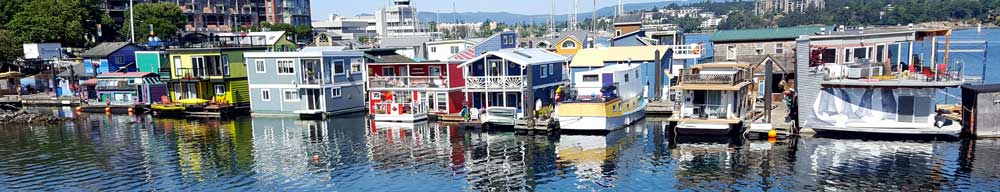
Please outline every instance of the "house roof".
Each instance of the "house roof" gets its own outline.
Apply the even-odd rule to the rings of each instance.
[[[477,48],[488,42],[492,39],[496,38],[500,38],[501,35],[515,33],[513,32],[501,32],[493,35],[487,38],[483,39],[474,45],[465,49],[465,50],[459,52],[459,53],[452,56],[447,59],[450,61],[462,61],[469,60],[473,58],[475,58]]]
[[[654,44],[652,43],[644,37],[646,32],[642,30],[639,30],[628,33],[624,34],[620,36],[612,38],[612,41],[617,41],[622,40],[628,38],[633,38],[635,39],[644,45],[650,45]]]
[[[306,47],[299,51],[306,52],[327,51],[342,51],[348,47],[345,46],[320,46],[316,47]]]
[[[271,31],[267,32],[252,32],[230,33],[219,33],[215,35],[222,37],[240,37],[245,38],[239,42],[250,42],[256,45],[260,45],[258,42],[264,41],[266,45],[273,45],[277,43],[280,39],[284,37],[285,31]]]
[[[585,49],[579,50],[571,62],[570,67],[601,67],[605,66],[605,62],[614,61],[655,61],[655,51],[660,50],[661,57],[672,46],[657,45],[659,46],[634,46],[612,47],[608,47]]]
[[[971,90],[975,92],[982,93],[989,93],[1000,92],[1000,84],[987,84],[983,85],[963,85],[962,88],[965,89]]]
[[[158,75],[152,73],[146,72],[112,72],[108,73],[103,73],[97,76],[99,78],[110,78],[123,77],[127,78],[146,77],[158,77]]]
[[[381,47],[388,48],[412,47],[419,46],[431,40],[431,36],[396,36],[392,37],[385,37],[381,39],[380,44]]]
[[[71,70],[65,70],[56,75],[58,76],[56,77],[62,77],[67,78],[72,77],[74,76],[74,72],[76,77],[93,77],[93,75],[85,72],[85,64],[76,64],[72,66],[72,73],[71,74]]]
[[[544,64],[556,62],[564,62],[568,60],[567,57],[539,48],[525,49],[519,48],[517,49],[504,49],[497,51],[491,51],[484,54],[459,65],[459,67],[463,67],[468,64],[485,58],[489,56],[494,56],[502,58],[517,64],[523,65]]]
[[[634,23],[638,24],[641,23],[642,19],[641,15],[637,14],[628,14],[624,15],[620,15],[616,17],[615,18],[614,24],[630,24]]]
[[[413,63],[418,61],[411,58],[401,55],[396,52],[397,49],[379,48],[381,49],[370,49],[364,51],[364,56],[369,59],[377,63]]]
[[[766,29],[753,29],[731,30],[723,30],[713,33],[711,40],[713,42],[728,42],[751,41],[791,40],[793,40],[802,35],[813,35],[825,28],[824,26],[804,26],[802,27],[770,28]]]
[[[114,52],[131,44],[127,42],[106,42],[98,45],[88,50],[81,54],[82,57],[106,57]]]
[[[553,37],[555,38],[549,41],[552,42],[560,42],[568,38],[572,38],[579,42],[586,42],[588,37],[589,37],[589,31],[579,30],[575,30],[577,31],[565,31],[558,33],[556,37]]]

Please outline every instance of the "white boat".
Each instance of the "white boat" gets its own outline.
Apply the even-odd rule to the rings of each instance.
[[[753,67],[748,64],[742,63],[721,62],[719,63],[710,63],[697,65],[689,69],[684,69],[676,86],[671,87],[680,96],[680,100],[676,101],[676,113],[668,120],[674,125],[673,129],[678,134],[707,135],[724,135],[736,132],[742,131],[743,125],[747,121],[756,97],[755,85],[751,77]]]
[[[516,108],[510,107],[490,107],[485,110],[479,118],[485,126],[512,126],[515,124]]]
[[[555,116],[559,122],[560,129],[567,130],[600,131],[610,131],[630,125],[639,120],[645,118],[645,109],[647,105],[647,101],[643,93],[643,84],[641,80],[640,64],[617,64],[593,70],[575,73],[572,96],[558,105]]]

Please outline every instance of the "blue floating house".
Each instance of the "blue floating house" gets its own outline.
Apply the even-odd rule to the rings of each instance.
[[[364,53],[359,51],[343,51],[332,49],[306,49],[299,52],[250,52],[244,53],[247,64],[251,109],[254,114],[283,115],[329,115],[363,111],[365,107],[364,83]]]
[[[458,53],[448,59],[450,61],[466,61],[478,57],[487,52],[491,51],[495,51],[503,49],[511,49],[517,47],[517,32],[502,32],[494,35],[473,46]]]
[[[88,50],[81,54],[84,62],[85,71],[95,76],[107,72],[138,72],[135,63],[135,52],[140,49],[139,47],[127,42],[105,42],[107,43],[102,43]]]
[[[465,86],[463,90],[471,107],[479,108],[494,107],[523,107],[523,91],[530,88],[534,90],[535,94],[529,101],[541,101],[543,105],[553,105],[556,87],[567,84],[566,76],[564,71],[569,58],[541,49],[534,49],[505,49],[487,52],[460,65],[465,75]],[[532,68],[534,72],[532,76],[527,75],[528,66]],[[526,80],[529,78],[533,81],[529,84]]]

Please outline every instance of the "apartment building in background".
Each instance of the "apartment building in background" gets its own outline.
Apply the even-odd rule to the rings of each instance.
[[[146,3],[155,3],[162,2],[175,4],[181,7],[188,19],[185,31],[194,32],[221,32],[231,31],[238,26],[250,26],[257,25],[263,22],[276,23],[286,23],[294,25],[311,25],[310,0],[304,0],[133,0],[135,4]],[[107,14],[117,23],[125,23],[127,18],[129,0],[102,0],[100,7]]]
[[[785,13],[802,12],[810,8],[814,8],[821,9],[825,8],[825,0],[756,0],[754,12],[759,15],[767,14],[772,13]]]
[[[421,29],[420,22],[417,16],[417,9],[412,5],[410,0],[393,0],[393,5],[383,8],[376,12],[376,17],[378,33],[381,37],[396,36],[409,36],[416,35],[425,31]]]

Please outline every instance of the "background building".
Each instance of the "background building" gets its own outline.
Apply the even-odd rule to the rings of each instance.
[[[378,33],[381,37],[394,36],[408,36],[423,32],[420,26],[417,16],[417,10],[411,4],[411,0],[393,0],[393,5],[381,9],[375,14],[377,23]]]
[[[185,31],[232,31],[235,26],[246,26],[257,25],[262,22],[277,23],[286,23],[294,25],[311,25],[310,0],[231,0],[227,1],[215,0],[132,0],[136,3],[154,3],[163,2],[176,4],[182,8],[188,19]],[[128,13],[129,0],[102,0],[100,7],[117,23],[124,23]]]
[[[759,15],[763,14],[774,13],[783,13],[802,12],[810,8],[814,8],[821,9],[825,8],[825,0],[756,0],[754,12]]]

